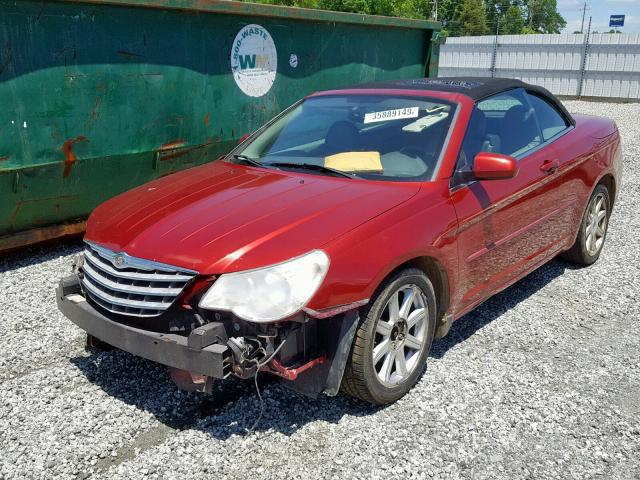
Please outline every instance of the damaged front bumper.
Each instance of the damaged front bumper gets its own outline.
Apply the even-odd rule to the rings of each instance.
[[[173,334],[159,333],[141,329],[111,320],[93,307],[82,295],[76,277],[69,277],[61,280],[56,292],[58,309],[76,325],[89,334],[114,347],[144,358],[178,369],[197,373],[218,379],[226,378],[231,373],[231,357],[229,349],[226,345],[215,343],[202,348],[189,347],[189,337]]]
[[[196,390],[209,391],[213,379],[223,379],[233,374],[245,379],[256,371],[246,370],[247,362],[242,362],[235,342],[227,338],[227,333],[221,323],[212,322],[183,335],[151,331],[108,317],[86,300],[76,275],[61,279],[56,292],[58,309],[75,324],[90,335],[116,348],[172,368],[172,376],[181,388],[192,384]],[[317,343],[315,356],[291,363],[276,357],[259,369],[279,376],[285,385],[299,392],[313,397],[320,393],[337,395],[359,318],[356,309],[317,321],[314,331]]]

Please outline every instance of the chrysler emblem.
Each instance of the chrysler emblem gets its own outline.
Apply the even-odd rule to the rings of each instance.
[[[125,260],[124,256],[119,254],[120,255],[116,255],[113,261],[114,265],[119,268],[123,267],[125,264]]]

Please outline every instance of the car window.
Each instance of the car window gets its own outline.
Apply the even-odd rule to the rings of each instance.
[[[500,117],[513,106],[522,105],[522,99],[510,94],[499,94],[484,100],[478,103],[477,108],[484,112],[488,115]]]
[[[308,98],[272,123],[240,151],[235,152],[269,168],[324,167],[342,171],[358,177],[380,180],[426,180],[432,177],[444,148],[456,106],[448,101],[433,98],[390,95],[363,95],[333,95]]]
[[[280,151],[290,149],[302,144],[313,144],[318,145],[322,144],[333,122],[343,121],[347,119],[347,112],[331,112],[331,114],[320,111],[312,111],[302,117],[299,113],[292,116],[291,120],[286,126],[287,135],[279,135],[270,147],[269,151]]]
[[[565,130],[568,126],[566,120],[555,108],[542,98],[534,94],[527,93],[527,97],[530,104],[534,110],[538,123],[542,133],[543,140],[547,141],[559,133]]]
[[[470,172],[473,167],[473,160],[478,153],[483,151],[499,153],[516,157],[521,156],[540,145],[543,141],[542,136],[535,117],[535,113],[522,89],[518,89],[498,94],[478,102],[472,113],[459,156],[456,171],[461,172]]]

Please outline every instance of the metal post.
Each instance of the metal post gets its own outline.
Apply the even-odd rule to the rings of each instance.
[[[580,32],[581,34],[584,33],[584,25],[585,15],[587,7],[587,2],[585,1],[584,3],[582,15],[582,19]]]
[[[496,32],[494,42],[494,46],[492,54],[491,67],[490,66],[491,77],[494,78],[495,76],[496,66],[496,62],[498,46],[499,24],[499,19],[496,26]]]
[[[584,44],[583,56],[582,59],[580,73],[580,77],[578,85],[577,96],[580,99],[582,95],[583,86],[585,75],[587,61],[589,50],[589,43],[591,28],[592,17],[590,16],[589,20],[588,29],[585,39]]]

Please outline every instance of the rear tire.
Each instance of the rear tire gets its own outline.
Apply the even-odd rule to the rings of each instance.
[[[594,190],[590,198],[586,209],[580,224],[580,228],[575,242],[571,249],[563,254],[563,258],[576,265],[587,266],[592,264],[597,261],[601,253],[606,237],[611,209],[610,196],[607,188],[600,183]]]
[[[352,350],[340,388],[344,393],[370,403],[378,405],[393,403],[402,397],[414,386],[425,371],[427,358],[430,351],[436,324],[436,305],[434,289],[428,277],[419,269],[405,269],[393,275],[382,284],[373,300],[361,313],[361,322],[356,332]]]

